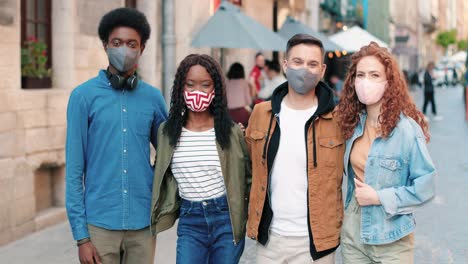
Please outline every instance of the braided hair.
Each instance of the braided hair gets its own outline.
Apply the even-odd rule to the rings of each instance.
[[[216,140],[223,149],[230,147],[230,134],[233,123],[229,116],[227,108],[227,103],[225,87],[225,80],[220,65],[211,57],[207,55],[191,54],[184,58],[177,69],[171,93],[171,99],[169,115],[167,122],[164,128],[163,133],[169,137],[171,146],[176,146],[181,134],[182,128],[186,123],[188,114],[184,114],[187,110],[186,104],[184,98],[184,87],[187,75],[191,67],[197,65],[204,67],[209,74],[214,83],[214,97],[212,102],[209,107],[210,112],[214,118],[214,123]]]

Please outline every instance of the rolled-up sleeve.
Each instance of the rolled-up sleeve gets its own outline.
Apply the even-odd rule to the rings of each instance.
[[[416,207],[425,203],[435,196],[435,180],[436,170],[428,151],[425,141],[423,137],[416,137],[409,156],[409,175],[407,185],[394,188],[388,188],[377,191],[381,204],[388,217],[391,217],[395,215],[412,213]]]

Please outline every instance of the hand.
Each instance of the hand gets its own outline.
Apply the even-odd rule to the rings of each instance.
[[[357,201],[360,206],[379,205],[381,204],[377,192],[370,186],[362,182],[355,178],[354,180],[355,182],[355,196]]]
[[[245,136],[245,128],[243,124],[239,122],[238,125],[240,128],[244,136]]]
[[[96,264],[101,264],[101,261],[96,249],[92,243],[91,241],[89,242],[79,246],[79,259],[81,264],[93,264],[98,263]]]

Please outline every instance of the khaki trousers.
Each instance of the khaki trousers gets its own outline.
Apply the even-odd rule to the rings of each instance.
[[[152,236],[148,227],[140,230],[125,230],[119,231],[109,230],[91,225],[88,225],[88,229],[92,243],[95,246],[103,264],[146,264],[144,263],[150,264],[154,263],[156,241],[155,236]]]
[[[410,264],[414,263],[414,235],[412,234],[392,243],[383,245],[369,245],[363,244],[360,240],[361,218],[361,209],[354,196],[346,210],[341,233],[341,251],[344,264],[371,264],[375,263],[388,264]]]
[[[270,233],[268,242],[265,247],[257,242],[257,264],[302,264],[306,263],[325,264],[335,264],[335,252],[328,255],[315,261],[312,260],[309,249],[309,237],[303,237],[281,236],[274,233]]]

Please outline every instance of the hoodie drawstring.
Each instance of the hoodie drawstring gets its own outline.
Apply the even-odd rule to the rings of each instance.
[[[314,121],[312,121],[313,138],[313,158],[314,166],[316,169],[317,165],[317,160],[316,143],[316,135]]]
[[[269,140],[270,130],[271,132],[272,123],[274,115],[272,111],[270,118],[268,129],[265,142],[263,148],[262,159],[266,159],[266,155],[267,145]]]

